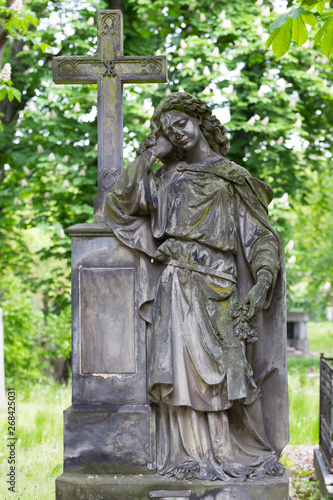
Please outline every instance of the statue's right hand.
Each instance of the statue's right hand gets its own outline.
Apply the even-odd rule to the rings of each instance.
[[[161,135],[162,136],[159,136],[156,143],[150,150],[157,158],[162,158],[165,156],[169,153],[170,153],[173,148],[172,144],[165,136]]]

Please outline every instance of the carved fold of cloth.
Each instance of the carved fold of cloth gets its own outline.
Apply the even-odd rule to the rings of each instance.
[[[147,265],[145,304],[150,304],[152,312],[148,324],[148,385],[151,402],[157,404],[157,440],[158,472],[180,478],[219,479],[283,474],[284,469],[277,459],[288,439],[286,362],[285,357],[285,286],[283,260],[283,247],[279,238],[268,222],[266,207],[271,195],[268,186],[252,178],[247,171],[225,159],[202,165],[166,165],[154,174],[149,171],[151,156],[148,151],[139,156],[117,180],[108,196],[108,223],[119,240],[160,262],[158,279],[150,279],[157,271]],[[262,271],[270,273],[273,281],[263,311],[256,320],[257,342],[249,346],[235,328],[235,301],[240,304]]]

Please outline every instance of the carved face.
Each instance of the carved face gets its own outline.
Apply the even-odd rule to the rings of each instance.
[[[162,114],[161,119],[164,134],[173,145],[184,150],[190,150],[195,148],[199,144],[202,137],[202,133],[199,126],[199,120],[186,114],[187,113],[175,110],[171,110]]]

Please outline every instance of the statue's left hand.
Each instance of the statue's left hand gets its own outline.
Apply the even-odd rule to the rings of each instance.
[[[261,281],[259,280],[251,289],[245,298],[244,303],[249,305],[248,311],[246,315],[248,319],[254,318],[262,309],[265,303],[270,285],[265,281]]]

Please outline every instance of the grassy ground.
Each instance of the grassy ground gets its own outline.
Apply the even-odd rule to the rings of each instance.
[[[62,411],[71,404],[71,386],[62,386],[52,383],[23,388],[17,387],[17,470],[16,493],[8,493],[6,483],[8,453],[7,444],[8,427],[6,411],[0,412],[0,433],[3,439],[0,440],[0,499],[45,500],[54,500],[54,480],[62,473]],[[310,445],[318,443],[319,389],[319,356],[305,358],[292,358],[288,360],[289,384],[291,445]],[[285,458],[286,465],[294,471],[291,486],[291,498],[314,500],[321,500],[318,488],[310,471],[297,469],[299,462],[289,454]],[[333,355],[333,324],[310,324],[309,333],[310,351],[319,353],[324,351],[326,355]]]
[[[8,448],[6,448],[8,432],[8,425],[6,411],[0,412],[0,433],[2,438],[0,442],[0,499],[45,500],[50,500],[54,498],[54,481],[62,472],[63,442],[62,411],[71,404],[71,388],[52,383],[45,385],[37,385],[23,389],[17,388],[17,428],[16,437],[18,438],[16,450],[17,466],[16,493],[8,492],[5,478],[7,473]]]

